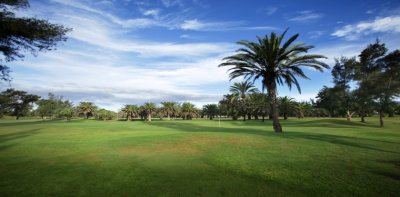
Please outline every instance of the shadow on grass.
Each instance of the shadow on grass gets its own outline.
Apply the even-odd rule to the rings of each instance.
[[[29,125],[46,124],[58,122],[62,122],[64,120],[55,119],[53,120],[42,120],[26,121],[22,120],[20,121],[14,120],[16,121],[4,122],[0,122],[0,126],[2,127],[13,126],[22,126]]]
[[[373,173],[378,175],[387,177],[393,179],[397,181],[400,181],[400,174],[397,174],[393,172],[383,171],[373,170],[375,171],[370,171]]]
[[[226,133],[247,134],[258,135],[266,137],[272,137],[294,139],[301,139],[310,140],[328,143],[346,146],[365,149],[375,151],[385,152],[389,153],[400,154],[400,152],[393,151],[381,149],[370,145],[369,143],[388,143],[399,144],[399,143],[384,141],[362,138],[345,136],[341,136],[329,134],[312,133],[308,133],[295,131],[286,131],[281,134],[277,134],[273,132],[271,127],[268,127],[268,129],[256,128],[246,128],[242,127],[238,128],[220,127],[208,126],[204,126],[188,122],[184,122],[159,122],[151,124],[151,126],[155,126],[177,130],[185,132],[217,132]]]
[[[0,135],[0,151],[2,151],[10,148],[14,145],[7,144],[4,144],[4,143],[16,140],[23,138],[29,137],[33,135],[38,134],[40,129],[33,129],[29,130],[20,132],[16,132],[7,134]]]
[[[365,123],[354,121],[349,121],[341,119],[336,119],[320,118],[322,119],[312,120],[292,121],[281,121],[281,122],[284,126],[291,127],[320,127],[339,128],[343,128],[362,127],[366,127],[379,128],[379,126],[374,124],[369,123]]]

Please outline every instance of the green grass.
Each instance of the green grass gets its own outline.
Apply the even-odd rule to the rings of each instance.
[[[27,120],[18,121],[10,120],[0,120],[0,196],[239,196],[397,196],[400,191],[400,118],[386,118],[386,128],[378,128],[378,120],[370,118],[366,124],[359,123],[356,119],[352,122],[341,119],[291,119],[283,122],[284,134],[276,134],[272,132],[271,122],[249,121],[221,121],[221,128],[217,121],[200,120],[186,121],[155,121],[150,123],[138,121],[127,122],[119,121],[72,120],[72,122]]]

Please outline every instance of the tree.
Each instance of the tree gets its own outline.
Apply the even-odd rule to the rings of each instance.
[[[296,102],[295,102],[294,98],[293,98],[286,96],[284,97],[279,97],[278,99],[279,107],[279,111],[284,114],[283,115],[285,120],[288,119],[288,114],[291,112],[296,112],[297,110],[296,106]]]
[[[97,108],[92,102],[81,102],[79,106],[77,106],[77,109],[79,114],[84,116],[87,120],[90,117],[94,116]]]
[[[168,120],[170,120],[170,117],[176,115],[178,111],[178,106],[176,102],[161,102],[162,106],[160,110],[166,115]]]
[[[219,112],[218,105],[214,104],[208,104],[203,106],[203,113],[207,115],[211,121],[214,117],[218,115],[218,110]]]
[[[51,93],[48,94],[48,99],[42,99],[36,102],[36,103],[38,106],[39,107],[35,110],[36,114],[43,118],[46,117],[55,117],[59,116],[60,113],[59,112],[65,108],[70,108],[72,107],[72,103],[71,102],[67,100],[63,101],[63,99],[61,96],[57,96]]]
[[[243,48],[238,49],[237,54],[224,58],[225,62],[219,65],[220,67],[229,66],[230,76],[231,80],[239,77],[243,77],[247,80],[253,80],[262,79],[263,90],[266,87],[268,94],[268,100],[270,103],[274,131],[279,133],[282,132],[282,128],[279,122],[277,106],[277,85],[282,85],[286,84],[291,90],[292,85],[295,85],[301,94],[300,86],[296,77],[308,79],[308,78],[301,68],[302,66],[313,68],[322,72],[324,68],[328,68],[330,67],[326,64],[316,59],[325,58],[323,55],[300,55],[303,53],[307,53],[313,46],[302,43],[292,44],[298,38],[299,34],[297,34],[289,38],[286,42],[282,42],[287,31],[287,30],[278,37],[273,31],[270,36],[266,35],[264,38],[258,37],[258,42],[242,41],[238,42],[238,44],[243,46]]]
[[[266,116],[270,113],[270,109],[268,103],[267,95],[266,95],[262,93],[252,93],[250,96],[250,109],[255,116],[256,117],[261,116],[264,123],[265,119],[265,115]]]
[[[364,118],[369,107],[370,108],[373,102],[373,96],[372,91],[376,82],[374,80],[376,73],[380,70],[379,66],[377,62],[387,51],[385,45],[378,40],[373,44],[368,45],[360,54],[359,58],[360,63],[357,66],[354,71],[354,79],[358,85],[357,92],[358,98],[358,102],[357,104],[360,111],[361,117],[361,121],[364,122]]]
[[[139,107],[136,105],[125,105],[121,110],[122,113],[123,111],[123,115],[128,119],[126,120],[132,120],[133,118],[138,116],[139,112]]]
[[[115,118],[116,113],[112,111],[104,109],[101,109],[97,111],[96,114],[96,118],[100,120],[112,120],[113,118],[114,116]]]
[[[63,109],[59,112],[59,114],[60,116],[64,118],[68,121],[70,121],[74,114],[75,113],[73,108],[72,107],[68,107]]]
[[[198,116],[198,111],[195,106],[195,105],[189,102],[185,102],[182,104],[182,108],[181,110],[182,116],[184,120],[191,120],[193,117]]]
[[[355,57],[350,58],[344,57],[339,58],[341,59],[335,59],[335,65],[332,69],[333,82],[335,83],[334,89],[337,95],[336,99],[342,104],[339,106],[335,106],[342,108],[341,111],[345,111],[347,120],[350,121],[352,117],[355,112],[351,112],[354,108],[353,99],[352,101],[353,96],[350,90],[349,84],[354,76],[354,70],[359,64],[355,58]]]
[[[36,95],[30,94],[24,91],[20,91],[12,89],[7,89],[7,90],[1,93],[0,96],[2,102],[0,104],[0,108],[3,113],[8,115],[15,116],[17,120],[21,117],[26,116],[28,113],[32,108],[32,104],[37,101],[38,101],[40,97]]]
[[[384,125],[383,116],[384,118],[384,113],[390,113],[391,107],[395,105],[394,99],[400,95],[400,50],[396,50],[381,58],[376,62],[379,66],[380,69],[373,76],[375,83],[373,91],[372,89],[373,94],[373,98],[377,101],[377,111],[379,112],[380,122],[380,126],[383,127]]]
[[[224,95],[222,100],[219,101],[219,106],[221,114],[222,115],[224,115],[232,117],[233,120],[237,120],[240,112],[240,105],[237,100],[234,99],[234,95],[230,94],[225,94],[227,95]]]
[[[33,18],[17,18],[12,11],[16,9],[24,9],[29,7],[28,0],[0,0],[0,51],[2,55],[0,59],[0,79],[8,81],[10,80],[9,69],[3,62],[8,62],[23,58],[24,56],[23,52],[27,51],[36,56],[40,51],[50,50],[54,49],[58,42],[66,41],[66,33],[72,29],[63,27],[62,25],[52,24],[45,20],[41,20]]]
[[[151,102],[146,102],[143,106],[144,111],[146,115],[148,121],[150,122],[152,121],[152,117],[151,117],[152,115],[157,109],[155,104]]]
[[[233,99],[239,103],[240,105],[240,111],[244,121],[246,120],[247,110],[249,100],[249,96],[251,93],[255,93],[258,92],[257,87],[256,89],[254,85],[252,82],[244,81],[245,82],[235,83],[234,84],[234,85],[230,87],[230,93],[234,96],[230,99]]]

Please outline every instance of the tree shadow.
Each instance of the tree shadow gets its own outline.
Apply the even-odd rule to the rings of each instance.
[[[342,119],[320,118],[322,119],[313,120],[293,121],[287,120],[289,121],[281,121],[281,122],[284,126],[291,127],[320,127],[339,128],[345,128],[360,127],[364,127],[379,128],[379,126],[374,124],[369,123],[365,123],[354,121],[349,121]]]
[[[38,134],[40,129],[32,129],[30,130],[6,134],[4,134],[0,135],[0,151],[2,151],[10,148],[13,147],[13,144],[6,144],[4,143],[16,140],[23,138],[29,137],[33,135]]]
[[[363,138],[356,137],[342,136],[335,135],[329,134],[320,134],[299,132],[287,131],[284,136],[284,137],[291,138],[300,138],[308,140],[319,141],[324,142],[341,145],[371,150],[376,151],[385,152],[389,153],[400,154],[400,152],[387,150],[382,149],[374,147],[366,143],[367,142],[369,141],[376,142],[376,140],[374,140]],[[381,141],[379,140],[378,142],[390,143],[399,144],[399,143],[385,141]]]
[[[265,130],[260,128],[244,128],[242,127],[238,128],[222,127],[206,126],[195,124],[188,122],[160,122],[162,121],[150,125],[155,126],[177,130],[185,132],[214,132],[227,133],[246,134],[257,135],[267,137],[274,137],[294,139],[301,139],[310,140],[328,143],[346,146],[365,149],[375,151],[385,152],[389,153],[400,154],[400,152],[393,151],[381,149],[370,145],[368,142],[373,142],[390,143],[399,144],[399,143],[377,140],[355,137],[334,135],[332,134],[310,133],[301,132],[297,131],[284,131],[284,133],[278,134],[274,133],[270,127],[266,128]]]
[[[40,124],[48,124],[58,122],[60,122],[64,120],[57,119],[53,119],[51,120],[40,120],[30,121],[26,121],[20,120],[22,121],[3,122],[0,122],[0,126],[2,127],[17,126],[35,125]]]

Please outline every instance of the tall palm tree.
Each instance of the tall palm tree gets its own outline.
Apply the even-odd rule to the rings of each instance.
[[[273,127],[276,132],[282,132],[282,128],[279,120],[277,106],[277,85],[282,85],[286,84],[291,90],[293,83],[301,94],[300,86],[296,77],[309,79],[302,70],[302,66],[313,68],[322,72],[324,68],[330,68],[327,64],[317,60],[319,58],[326,58],[321,55],[302,55],[302,53],[307,53],[313,46],[302,43],[292,43],[297,39],[299,34],[294,35],[284,42],[282,42],[287,31],[287,30],[279,36],[272,32],[269,37],[267,34],[264,38],[258,37],[258,42],[242,41],[238,42],[238,44],[243,46],[243,48],[238,49],[237,54],[224,58],[224,62],[218,66],[229,66],[230,76],[231,80],[238,77],[243,77],[247,80],[253,80],[262,79],[263,90],[266,87],[268,94],[273,122]]]
[[[139,107],[136,105],[125,105],[121,110],[125,116],[126,116],[127,120],[131,120],[135,117],[138,116],[139,112]]]
[[[163,105],[161,109],[160,109],[163,113],[164,114],[166,115],[168,120],[170,120],[170,117],[174,115],[178,112],[178,106],[176,102],[161,102],[162,106]]]
[[[231,92],[233,96],[232,99],[237,100],[240,105],[241,116],[242,114],[243,116],[243,120],[245,121],[246,119],[248,103],[249,99],[249,95],[252,93],[254,93],[258,92],[257,87],[256,89],[253,83],[248,81],[243,81],[245,82],[235,83],[230,88],[230,92]]]
[[[94,116],[95,113],[97,108],[92,102],[81,102],[77,107],[78,113],[84,115],[87,120],[90,116]]]
[[[288,118],[288,114],[291,112],[296,112],[297,110],[296,105],[297,105],[294,99],[295,98],[287,97],[289,96],[285,96],[283,97],[279,97],[278,100],[279,106],[279,110],[282,114],[283,112],[284,119],[287,120]]]
[[[152,117],[151,116],[157,109],[155,104],[151,102],[147,102],[143,105],[143,109],[147,117],[147,119],[150,123],[152,121]]]

